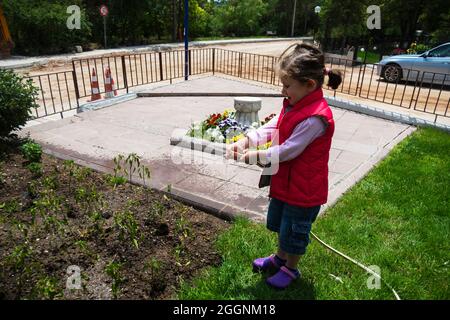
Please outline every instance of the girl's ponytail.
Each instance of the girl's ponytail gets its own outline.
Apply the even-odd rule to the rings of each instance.
[[[339,70],[335,70],[327,69],[326,71],[326,75],[327,73],[329,79],[327,85],[329,87],[330,87],[334,90],[336,90],[342,82],[343,78],[342,72]]]

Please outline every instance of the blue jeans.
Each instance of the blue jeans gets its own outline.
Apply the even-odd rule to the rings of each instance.
[[[316,219],[321,206],[309,207],[302,207],[290,205],[284,202],[274,198],[272,198],[269,205],[267,220],[267,228],[272,231],[279,233],[279,241],[280,249],[289,254],[296,255],[304,255],[307,247],[310,242],[309,234],[310,234],[312,224]]]

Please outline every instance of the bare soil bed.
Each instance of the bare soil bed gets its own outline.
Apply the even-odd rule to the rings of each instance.
[[[204,267],[221,265],[221,258],[212,245],[218,235],[229,227],[230,223],[176,201],[159,192],[126,183],[114,184],[113,178],[76,165],[43,154],[42,163],[42,174],[39,178],[26,167],[26,163],[19,150],[14,150],[0,160],[0,299],[173,299],[181,282],[190,279]]]

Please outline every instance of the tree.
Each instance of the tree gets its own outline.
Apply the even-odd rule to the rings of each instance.
[[[329,39],[340,39],[340,48],[345,47],[348,43],[350,39],[356,39],[367,34],[368,30],[366,24],[367,15],[366,11],[367,7],[367,0],[341,0],[337,1],[329,0],[324,0],[321,7],[320,19],[323,24],[321,35],[325,40],[326,43]]]
[[[48,1],[40,0],[4,0],[3,3],[6,17],[10,25],[11,32],[16,46],[15,51],[21,53],[29,54],[58,53],[67,51],[76,45],[82,45],[87,43],[91,35],[91,25],[87,18],[86,11],[81,0],[63,0],[59,1],[53,0]],[[68,18],[67,8],[73,4],[81,6],[81,29],[69,30],[66,23]]]
[[[226,0],[217,5],[213,20],[214,22],[214,33],[218,34],[236,36],[246,36],[260,34],[262,30],[260,23],[264,16],[267,9],[267,5],[266,1],[260,0]]]

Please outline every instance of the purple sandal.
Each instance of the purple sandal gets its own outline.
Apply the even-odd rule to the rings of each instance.
[[[275,258],[275,254],[273,254],[268,257],[258,258],[253,261],[253,272],[276,272],[281,268],[279,267],[283,266],[278,264]]]
[[[274,276],[267,278],[266,283],[272,287],[278,289],[286,289],[291,283],[293,281],[298,278],[300,274],[296,275],[286,267],[282,266],[280,269]]]

